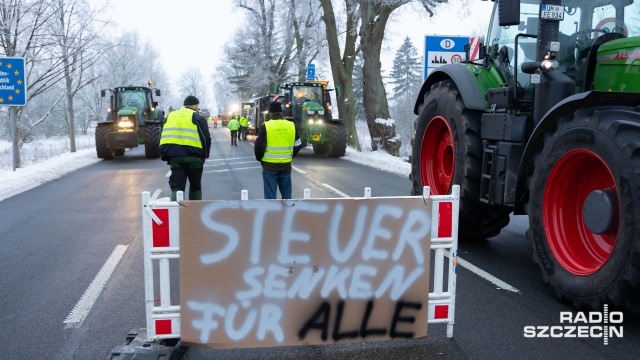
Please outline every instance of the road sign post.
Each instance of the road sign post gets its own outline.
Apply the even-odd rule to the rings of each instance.
[[[470,43],[470,36],[447,36],[425,35],[425,46],[424,67],[423,80],[425,80],[430,73],[438,67],[448,64],[461,62],[466,57],[464,46]]]
[[[16,106],[26,106],[26,87],[25,64],[24,58],[18,58],[6,57],[0,59],[0,106],[8,106],[15,107],[10,109],[11,131],[13,146],[13,171],[20,166],[19,152],[16,129],[16,115],[17,111]]]
[[[307,80],[315,80],[315,64],[308,64],[307,71]]]

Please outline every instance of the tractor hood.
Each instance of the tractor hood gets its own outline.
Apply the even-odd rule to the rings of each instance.
[[[139,110],[135,107],[125,106],[118,111],[118,115],[124,116],[131,115],[137,115],[138,111]]]
[[[315,102],[309,101],[303,103],[303,107],[308,111],[324,111],[324,108],[319,104]]]

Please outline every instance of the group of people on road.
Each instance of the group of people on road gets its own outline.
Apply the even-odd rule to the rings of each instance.
[[[207,119],[199,114],[199,100],[194,96],[188,95],[183,102],[184,107],[169,114],[163,126],[160,141],[160,158],[170,166],[171,174],[169,180],[172,201],[176,201],[177,191],[185,192],[187,181],[189,182],[189,200],[202,200],[202,177],[205,160],[210,156],[211,140]],[[291,199],[292,193],[291,171],[292,167],[291,162],[301,148],[301,141],[293,122],[283,118],[281,104],[273,101],[269,108],[270,120],[266,120],[257,131],[254,152],[256,160],[261,163],[265,199],[276,199],[278,188],[282,199]],[[231,133],[231,144],[237,146],[238,132],[246,142],[249,119],[236,116],[230,120],[227,125]],[[214,128],[217,128],[217,117],[214,117]]]

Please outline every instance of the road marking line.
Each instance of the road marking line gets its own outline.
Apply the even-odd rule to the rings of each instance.
[[[292,165],[292,168],[299,173],[304,174],[306,174],[306,172]]]
[[[165,176],[167,178],[171,176],[171,170],[169,170]]]
[[[64,321],[65,329],[72,328],[79,328],[91,309],[96,300],[100,294],[104,286],[109,279],[113,271],[128,248],[128,245],[117,245],[112,253],[85,292]]]
[[[260,165],[256,167],[246,167],[242,168],[224,169],[216,170],[206,171],[203,173],[213,173],[226,172],[240,170],[257,169],[261,169]]]
[[[332,186],[325,183],[320,183],[324,186],[332,191],[345,198],[351,198],[350,196],[344,193],[333,187]]]
[[[469,270],[479,276],[492,283],[502,289],[520,294],[520,290],[510,285],[494,276],[463,259],[457,256],[457,264]],[[445,250],[445,255],[450,258],[450,252]]]
[[[156,200],[157,200],[157,199],[161,192],[161,189],[156,189],[150,200],[152,202]]]

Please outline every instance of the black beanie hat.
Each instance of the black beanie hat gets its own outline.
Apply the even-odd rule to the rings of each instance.
[[[197,97],[190,95],[186,97],[183,104],[184,106],[195,105],[199,104],[199,101]]]
[[[281,103],[277,102],[272,102],[269,107],[269,112],[272,113],[280,113],[282,112],[282,108]]]

